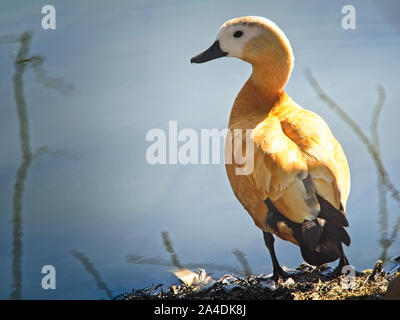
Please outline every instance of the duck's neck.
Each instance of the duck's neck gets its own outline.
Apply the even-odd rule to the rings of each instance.
[[[249,79],[268,100],[273,101],[279,97],[290,75],[291,69],[291,62],[279,64],[274,62],[267,59],[262,61],[261,63],[252,63],[252,73]]]
[[[232,109],[229,123],[230,127],[242,126],[241,121],[248,121],[256,123],[264,118],[269,112],[273,106],[286,96],[286,95],[283,89],[290,75],[292,61],[289,59],[280,65],[273,61],[268,61],[268,59],[264,58],[261,63],[252,63],[253,70],[251,75],[239,93]]]
[[[265,118],[274,105],[280,101],[286,95],[283,89],[276,90],[272,90],[268,87],[262,86],[254,79],[254,71],[252,75],[247,81],[240,91],[234,103],[231,113],[229,123],[229,128],[245,128],[252,129],[261,121]]]

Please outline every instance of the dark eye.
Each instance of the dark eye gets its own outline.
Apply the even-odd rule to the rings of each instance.
[[[243,32],[239,30],[240,31],[236,31],[233,36],[236,38],[238,38],[242,36],[243,34]]]

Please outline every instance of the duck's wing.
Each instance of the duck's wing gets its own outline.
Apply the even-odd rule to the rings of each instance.
[[[308,219],[314,219],[321,214],[321,206],[327,207],[331,206],[344,214],[344,210],[350,186],[348,168],[346,158],[341,147],[333,136],[325,122],[317,115],[301,108],[283,108],[272,113],[252,131],[252,135],[255,146],[254,155],[254,168],[251,177],[255,187],[264,194],[283,215],[292,222],[301,223]],[[347,221],[340,222],[347,225]]]
[[[350,173],[346,157],[341,146],[331,132],[328,126],[322,118],[314,113],[296,106],[289,108],[284,108],[292,112],[283,112],[283,116],[280,120],[283,133],[297,145],[307,163],[308,171],[314,185],[317,193],[331,204],[337,209],[341,208],[345,211],[346,204],[350,189]]]

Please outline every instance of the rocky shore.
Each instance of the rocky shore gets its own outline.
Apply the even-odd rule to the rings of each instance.
[[[389,272],[382,269],[382,261],[378,261],[373,268],[360,272],[356,271],[338,275],[330,268],[325,266],[319,267],[314,267],[304,263],[294,270],[285,269],[291,277],[283,283],[277,283],[271,280],[271,275],[264,275],[244,277],[238,277],[234,275],[226,275],[217,280],[213,279],[202,270],[190,281],[185,280],[179,285],[173,285],[167,288],[162,285],[154,285],[141,289],[135,289],[130,292],[119,295],[114,299],[123,300],[166,299],[170,300],[179,299],[231,300],[275,299],[286,300],[331,300],[360,299],[379,300],[384,299],[390,281],[399,274],[399,264]]]

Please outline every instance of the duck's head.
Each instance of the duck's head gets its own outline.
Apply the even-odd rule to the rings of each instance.
[[[293,65],[294,59],[291,46],[287,38],[281,29],[274,23],[266,18],[260,17],[249,16],[232,19],[224,23],[218,32],[216,40],[210,48],[191,59],[191,63],[202,63],[225,56],[239,58],[253,65],[253,70],[252,79],[258,84],[262,86],[272,86],[274,90],[281,90],[289,78]]]

